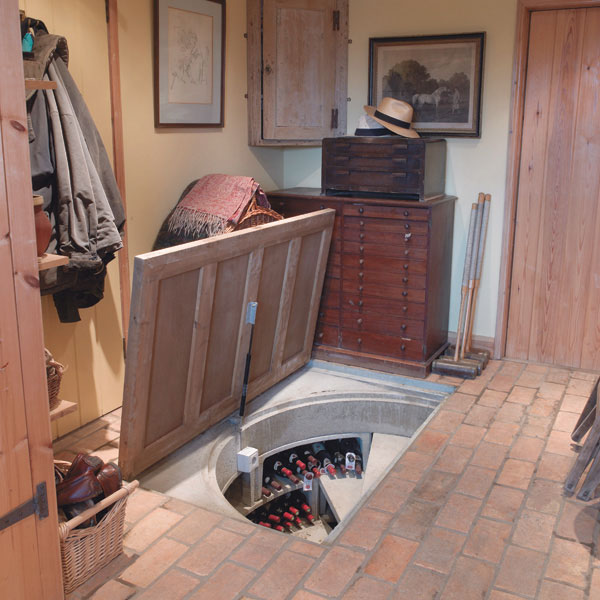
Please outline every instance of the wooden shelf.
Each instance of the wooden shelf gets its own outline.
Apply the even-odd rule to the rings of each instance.
[[[77,403],[64,400],[61,400],[60,402],[54,409],[50,410],[50,420],[52,421],[73,412],[77,411]]]
[[[40,271],[68,264],[69,260],[70,259],[66,256],[45,253],[40,257],[38,257],[38,268]]]
[[[25,79],[25,90],[50,89],[56,89],[58,84],[54,81],[41,80],[31,79]]]

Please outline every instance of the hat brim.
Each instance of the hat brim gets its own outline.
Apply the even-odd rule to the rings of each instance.
[[[387,129],[403,137],[412,138],[420,138],[420,136],[412,127],[408,129],[391,124],[384,121],[374,116],[377,109],[371,106],[365,105],[364,109],[367,114],[377,122]]]

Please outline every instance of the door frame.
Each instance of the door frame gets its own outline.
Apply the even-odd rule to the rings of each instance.
[[[495,341],[494,342],[494,358],[505,357],[507,336],[509,303],[510,299],[516,219],[522,140],[530,25],[532,13],[538,11],[600,7],[600,0],[518,0],[512,84],[510,121],[503,231]]]

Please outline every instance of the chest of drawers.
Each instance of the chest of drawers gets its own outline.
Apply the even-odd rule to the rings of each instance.
[[[391,372],[423,377],[427,376],[432,361],[446,347],[449,303],[454,205],[455,197],[447,196],[419,203],[375,198],[346,197],[321,195],[320,189],[294,188],[269,193],[268,197],[274,209],[287,217],[326,208],[336,209],[336,217],[320,309],[313,354],[317,358]]]

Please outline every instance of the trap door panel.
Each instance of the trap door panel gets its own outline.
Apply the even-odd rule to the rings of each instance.
[[[250,341],[251,326],[245,322],[248,302],[258,301],[251,353],[252,357],[247,400],[252,399],[305,364],[310,357],[334,218],[334,210],[323,211],[138,256],[135,260],[128,351],[126,366],[120,453],[120,463],[125,477],[131,477],[159,460],[237,409],[240,401],[246,356]]]

